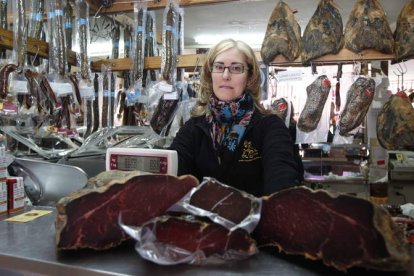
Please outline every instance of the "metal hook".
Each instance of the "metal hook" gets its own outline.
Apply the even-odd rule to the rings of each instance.
[[[401,63],[398,63],[399,70],[398,67],[397,69],[401,75],[401,90],[404,91],[404,75],[407,71],[407,68],[405,63],[403,60],[403,62],[405,69],[402,68]]]
[[[104,6],[102,4],[96,12],[94,16],[94,18],[100,18],[97,16],[98,14]]]
[[[397,76],[397,92],[399,92],[400,91],[399,84],[400,75],[395,73],[395,71],[392,72]]]

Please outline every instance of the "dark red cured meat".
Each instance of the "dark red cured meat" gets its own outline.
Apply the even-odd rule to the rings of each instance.
[[[363,199],[347,195],[334,196],[323,190],[313,191],[304,187],[296,187],[273,194],[263,200],[261,219],[254,233],[260,246],[273,246],[288,254],[303,255],[307,258],[322,260],[325,265],[334,267],[339,270],[344,271],[352,267],[357,266],[373,269],[390,271],[407,269],[410,259],[405,237],[401,229],[396,227],[387,211],[381,207]]]
[[[238,224],[248,217],[252,213],[254,209],[257,209],[257,202],[252,201],[252,199],[246,196],[241,192],[231,187],[223,185],[213,180],[210,180],[197,189],[197,191],[192,194],[190,200],[190,204],[197,207],[214,213],[236,224]]]
[[[102,173],[89,181],[86,187],[60,200],[57,205],[58,215],[56,221],[56,243],[58,249],[70,249],[89,248],[100,250],[116,246],[127,238],[126,234],[122,231],[118,224],[118,217],[122,210],[122,220],[129,225],[140,225],[147,221],[164,213],[172,205],[198,184],[198,180],[191,175],[176,177],[168,175],[138,175],[131,172],[120,172],[117,176],[115,171]]]
[[[202,222],[193,218],[187,218],[163,216],[149,223],[145,224],[143,228],[146,228],[155,234],[156,242],[170,246],[174,246],[188,251],[194,253],[201,250],[206,258],[216,254],[223,257],[227,260],[232,260],[231,256],[236,252],[235,256],[239,258],[244,255],[246,257],[253,255],[257,252],[256,243],[245,230],[239,228],[233,231],[230,231],[221,225],[214,223]],[[203,263],[203,259],[193,260],[193,263]],[[183,256],[175,256],[178,258]]]

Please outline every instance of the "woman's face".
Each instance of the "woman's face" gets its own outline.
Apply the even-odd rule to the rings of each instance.
[[[212,77],[213,91],[217,98],[222,101],[230,101],[242,95],[245,89],[247,83],[248,77],[248,68],[245,59],[244,55],[236,48],[232,48],[223,52],[217,56],[213,63],[212,70]],[[221,71],[225,67],[223,72],[216,72]],[[232,66],[232,68],[228,67]]]

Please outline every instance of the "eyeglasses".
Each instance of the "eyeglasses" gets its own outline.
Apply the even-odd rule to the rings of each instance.
[[[213,63],[211,72],[214,73],[223,73],[227,67],[231,74],[240,74],[244,73],[245,69],[245,67],[243,64],[239,63],[234,63],[229,66],[224,66],[224,64],[220,63]]]

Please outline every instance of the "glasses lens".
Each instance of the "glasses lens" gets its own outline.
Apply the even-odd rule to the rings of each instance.
[[[224,66],[224,64],[220,63],[214,63],[212,66],[212,73],[223,73],[227,67],[229,71],[229,72],[233,74],[240,74],[244,72],[244,68],[245,68],[243,64],[233,64],[229,66]]]
[[[230,66],[229,69],[232,74],[240,74],[244,72],[244,66],[241,64],[234,64]]]
[[[223,73],[225,69],[224,65],[219,63],[214,63],[212,68],[212,72],[215,73]]]

